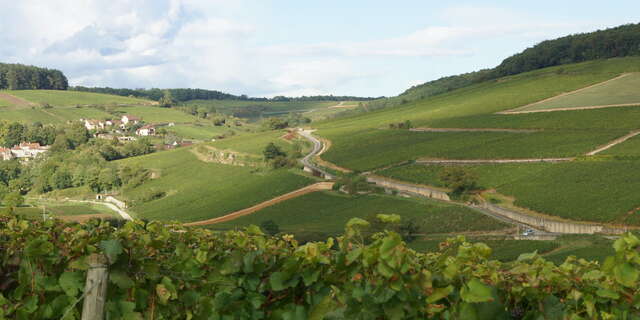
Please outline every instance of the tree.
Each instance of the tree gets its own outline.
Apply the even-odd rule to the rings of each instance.
[[[19,191],[15,191],[8,194],[4,197],[3,201],[9,213],[14,213],[16,208],[24,204],[24,198],[20,193]]]
[[[265,160],[272,160],[277,158],[278,157],[285,157],[288,155],[272,142],[265,147],[263,153]]]
[[[455,166],[451,167],[447,167],[442,170],[439,175],[440,180],[449,188],[453,189],[453,194],[461,195],[475,190],[478,188],[477,182],[478,178],[476,174],[463,168],[459,166]]]
[[[173,106],[175,102],[171,93],[169,90],[165,90],[163,93],[163,97],[159,100],[159,106],[165,108],[169,108]]]
[[[261,223],[260,228],[268,234],[271,235],[275,235],[279,233],[280,233],[279,225],[272,220],[266,220]]]

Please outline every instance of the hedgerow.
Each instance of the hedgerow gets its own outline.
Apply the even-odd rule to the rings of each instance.
[[[204,229],[186,229],[179,225],[166,226],[158,222],[129,222],[118,229],[97,220],[83,224],[67,224],[60,221],[31,221],[9,216],[0,216],[0,319],[76,319],[80,316],[88,255],[95,253],[105,254],[109,262],[109,282],[106,311],[110,319],[440,319],[640,319],[640,297],[638,288],[640,239],[629,233],[615,242],[616,253],[602,264],[570,258],[558,266],[533,253],[521,255],[517,261],[510,263],[488,260],[491,249],[482,243],[470,244],[460,237],[443,242],[437,253],[419,253],[407,248],[399,236],[392,232],[381,232],[366,244],[359,230],[368,223],[356,217],[347,224],[344,236],[301,245],[291,236],[270,237],[265,235],[256,227],[220,233]],[[381,216],[389,221],[395,216]]]

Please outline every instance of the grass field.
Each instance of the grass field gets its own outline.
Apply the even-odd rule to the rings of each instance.
[[[465,166],[469,170],[477,174],[479,178],[479,184],[485,189],[495,189],[500,193],[515,197],[515,205],[531,209],[540,212],[575,220],[623,223],[640,225],[635,208],[640,207],[640,201],[636,191],[640,186],[640,161],[604,161],[582,161],[559,163],[481,165]],[[378,172],[380,174],[401,180],[438,186],[442,186],[442,182],[437,178],[442,166],[407,165]]]
[[[1,91],[7,93],[19,98],[39,105],[47,103],[53,106],[95,105],[124,104],[147,104],[152,103],[148,100],[113,95],[94,93],[73,91],[55,90],[6,90],[8,91]]]
[[[135,205],[131,209],[139,218],[169,220],[176,220],[186,222],[212,218],[254,205],[310,184],[313,180],[286,170],[268,170],[255,172],[252,168],[201,162],[187,147],[175,150],[157,153],[145,156],[122,160],[123,163],[141,165],[152,170],[158,174],[159,178],[148,181],[136,189],[125,191],[124,196],[131,201],[152,190],[165,192],[166,196],[160,199]]]
[[[413,199],[408,199],[385,195],[368,195],[354,197],[333,192],[316,192],[292,199],[264,209],[256,213],[227,222],[211,226],[216,229],[227,229],[252,225],[260,225],[263,221],[272,220],[277,223],[283,232],[298,234],[315,234],[334,235],[342,233],[346,224],[351,218],[356,217],[370,220],[374,218],[376,214],[399,214],[404,221],[414,220],[422,225],[421,232],[428,234],[473,231],[501,230],[509,226],[462,206],[429,200]]]
[[[286,152],[291,152],[293,149],[293,143],[280,138],[287,133],[284,131],[276,130],[278,131],[272,131],[253,133],[249,133],[231,137],[209,143],[207,144],[219,149],[230,149],[239,152],[252,154],[261,156],[264,149],[270,142],[274,142],[278,146],[282,148]]]
[[[155,106],[127,106],[123,107],[116,108],[117,111],[139,117],[144,121],[148,123],[166,123],[170,122],[179,123],[190,123],[197,122],[198,118],[196,117],[176,109],[167,108],[163,108]]]
[[[174,132],[181,137],[188,139],[192,139],[208,141],[212,139],[216,136],[220,135],[232,130],[225,126],[214,126],[209,123],[205,124],[200,124],[196,123],[194,124],[179,124],[172,127],[168,127],[167,129]]]
[[[597,106],[627,104],[636,104],[640,105],[640,91],[637,89],[640,88],[640,73],[631,73],[619,78],[609,81],[569,94],[531,105],[525,108],[519,109],[517,111],[528,111],[543,110],[559,108],[568,108]]]

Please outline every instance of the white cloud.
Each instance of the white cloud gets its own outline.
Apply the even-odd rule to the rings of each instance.
[[[224,0],[97,0],[75,1],[55,0],[7,1],[0,13],[0,43],[0,61],[27,63],[62,69],[69,77],[72,84],[95,86],[132,87],[197,87],[227,91],[236,94],[266,95],[359,94],[345,91],[348,87],[368,88],[367,83],[377,83],[389,77],[387,64],[417,58],[457,58],[474,56],[486,47],[486,39],[521,38],[541,39],[548,36],[580,31],[590,26],[571,23],[551,23],[517,12],[493,7],[458,6],[444,10],[441,14],[444,22],[440,25],[429,25],[404,35],[365,41],[313,42],[308,39],[294,39],[300,43],[280,44],[260,40],[266,35],[256,20],[243,16],[247,3],[243,0],[232,1]],[[403,70],[395,70],[399,83],[408,83],[410,78],[401,79]],[[411,75],[415,78],[428,78],[426,70],[424,75]],[[369,92],[371,96],[385,93]]]

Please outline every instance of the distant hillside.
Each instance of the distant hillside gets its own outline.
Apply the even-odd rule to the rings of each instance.
[[[30,66],[19,64],[8,64],[0,63],[0,89],[20,90],[33,89],[67,90],[68,86],[68,81],[66,77],[61,71],[53,69],[42,68],[34,66]]]
[[[329,95],[321,96],[312,96],[292,97],[278,96],[271,98],[255,98],[244,95],[235,95],[213,90],[185,88],[161,89],[156,88],[150,89],[133,89],[121,88],[76,86],[70,88],[70,90],[87,92],[113,94],[123,96],[130,96],[149,99],[157,101],[163,97],[165,91],[169,91],[175,101],[182,102],[194,100],[227,100],[250,101],[260,101],[264,102],[269,101],[275,102],[294,101],[364,101],[376,99],[368,97],[338,96]]]
[[[552,40],[544,41],[506,59],[497,67],[459,75],[445,77],[412,87],[397,97],[375,101],[368,106],[374,109],[398,105],[440,94],[481,82],[498,78],[553,66],[569,64],[591,60],[640,55],[640,24],[629,24],[613,28],[586,33],[571,35]]]

